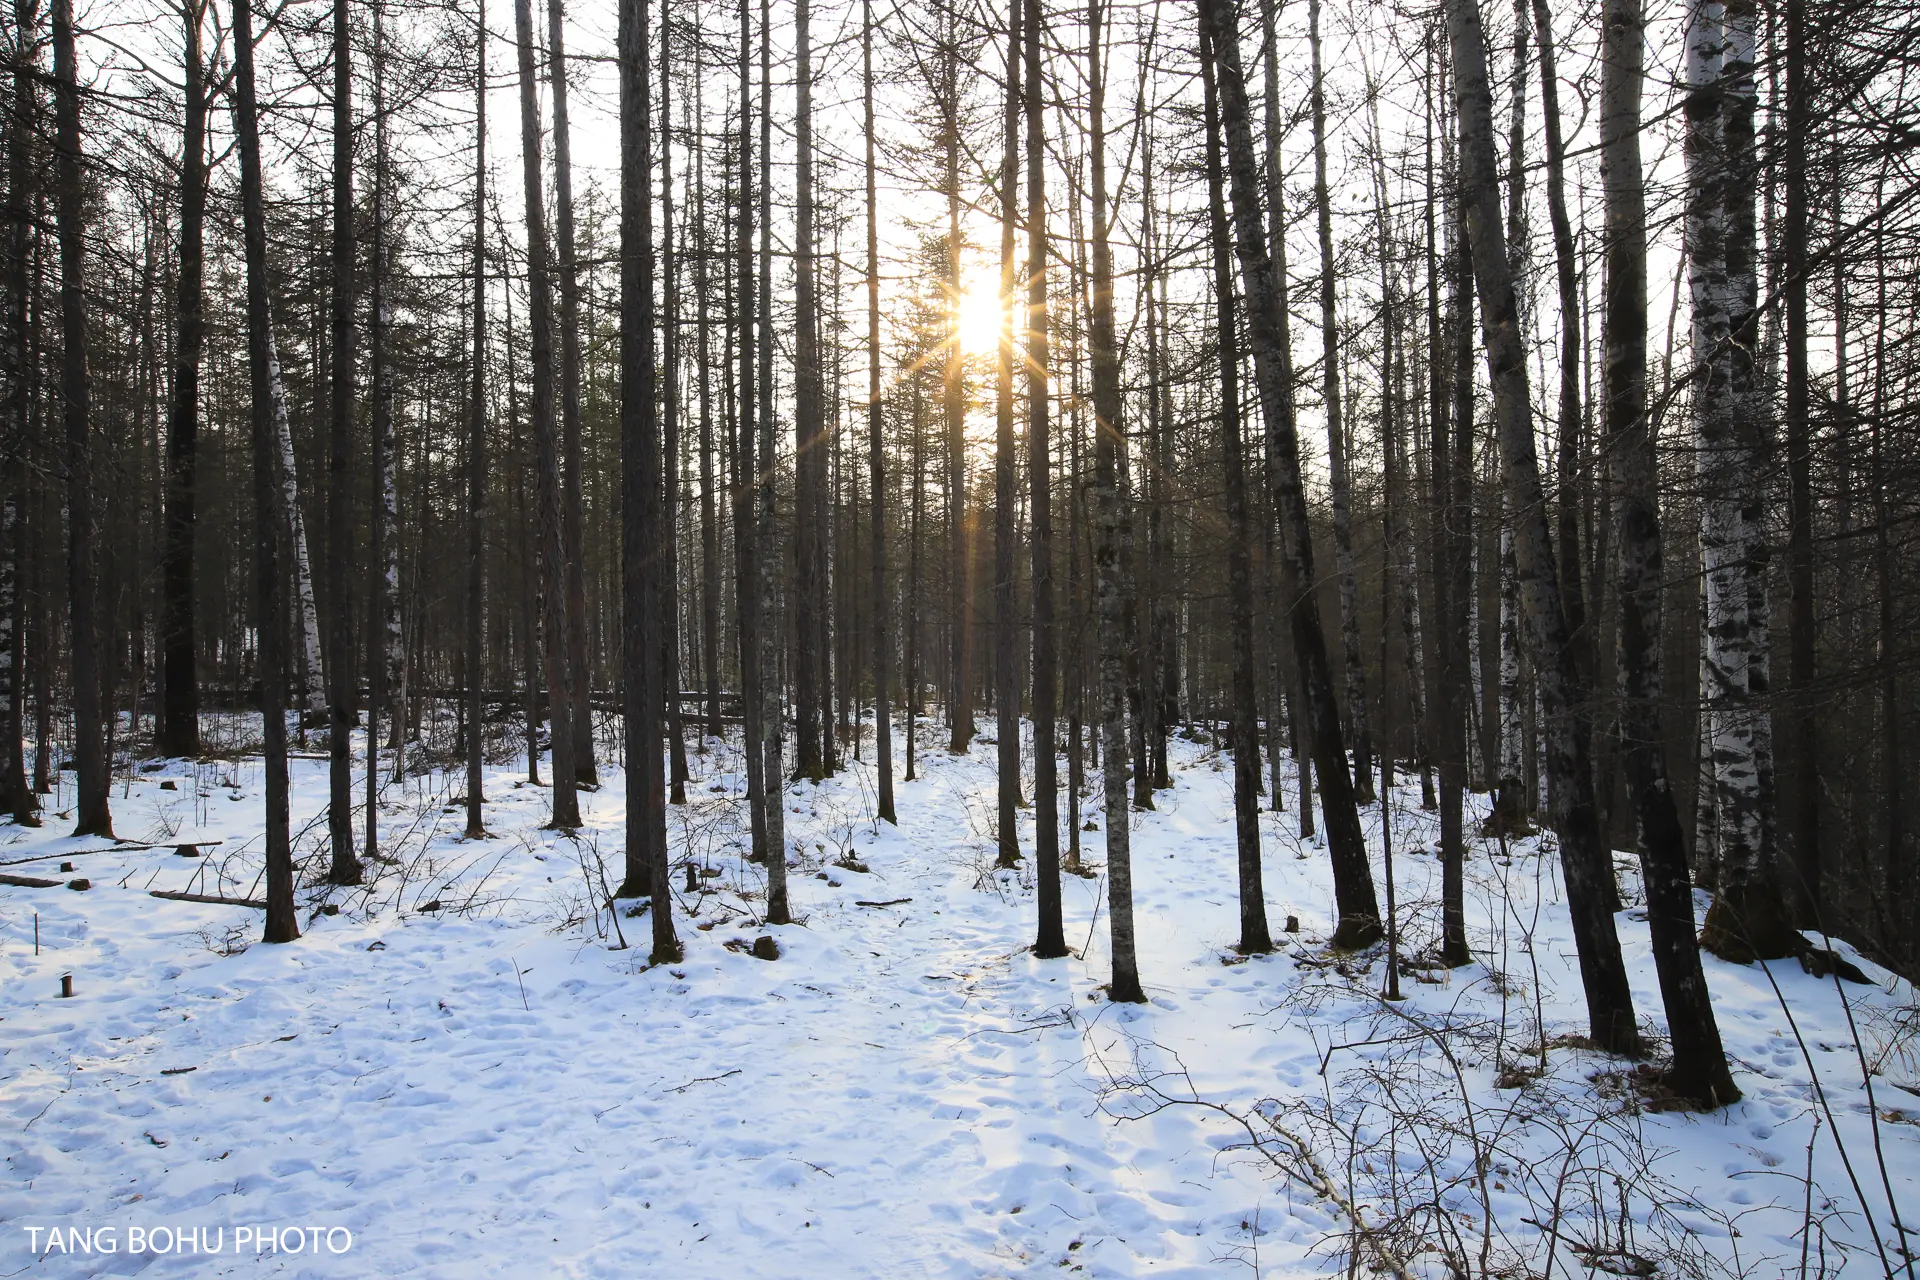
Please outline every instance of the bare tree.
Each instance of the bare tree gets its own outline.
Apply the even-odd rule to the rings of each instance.
[[[1612,914],[1612,860],[1598,827],[1587,741],[1573,713],[1585,698],[1567,631],[1536,454],[1514,283],[1501,220],[1492,135],[1492,103],[1479,10],[1472,0],[1449,0],[1446,10],[1459,115],[1461,197],[1478,297],[1510,516],[1514,519],[1515,568],[1530,632],[1544,712],[1549,784],[1558,818],[1563,871],[1588,1007],[1591,1038],[1604,1051],[1632,1055],[1642,1049]]]
[[[1603,15],[1601,125],[1606,207],[1605,426],[1618,484],[1614,501],[1624,762],[1634,800],[1654,953],[1675,1057],[1665,1082],[1675,1094],[1708,1108],[1731,1104],[1739,1097],[1723,1050],[1696,943],[1692,887],[1676,803],[1668,777],[1657,715],[1662,697],[1661,610],[1664,567],[1656,488],[1657,460],[1646,390],[1646,214],[1640,140],[1645,25],[1640,0],[1609,0]]]
[[[235,65],[233,95],[234,123],[241,159],[242,215],[245,243],[256,559],[256,592],[260,708],[263,724],[265,788],[264,845],[267,902],[264,941],[289,943],[300,936],[294,904],[294,869],[290,844],[286,718],[286,633],[279,546],[286,513],[279,508],[287,493],[278,472],[281,463],[276,419],[284,419],[284,397],[271,326],[267,272],[267,231],[256,98],[251,0],[234,0],[232,23]],[[68,15],[66,54],[71,71],[70,0],[56,0],[56,49],[63,11]]]
[[[532,424],[535,447],[543,630],[543,668],[551,706],[553,827],[569,831],[582,825],[577,797],[572,720],[569,621],[564,603],[565,559],[559,450],[555,423],[552,301],[546,228],[540,115],[538,106],[530,0],[515,0],[527,241],[527,273]],[[468,672],[468,680],[478,683],[482,675],[477,667]],[[651,741],[657,757],[657,738]]]

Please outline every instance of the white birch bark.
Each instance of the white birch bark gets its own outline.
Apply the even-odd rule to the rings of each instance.
[[[291,534],[297,623],[301,645],[302,711],[311,711],[325,705],[324,676],[308,544],[300,503],[295,453],[292,444],[283,375],[272,330],[269,325],[269,369],[272,411],[281,459],[282,498]]]

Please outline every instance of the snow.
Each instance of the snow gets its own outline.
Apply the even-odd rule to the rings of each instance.
[[[1295,838],[1292,811],[1263,818],[1270,918],[1301,920],[1276,956],[1238,957],[1230,767],[1202,734],[1173,743],[1176,785],[1132,819],[1144,1007],[1108,1004],[1103,879],[1064,878],[1070,960],[1033,960],[1031,870],[993,871],[994,747],[921,756],[922,778],[897,785],[899,828],[873,821],[871,766],[786,793],[796,925],[759,923],[761,871],[745,860],[737,754],[695,754],[691,804],[669,815],[674,852],[713,872],[675,900],[685,963],[647,967],[647,920],[594,911],[587,882],[617,879],[624,816],[621,772],[581,799],[588,825],[576,842],[543,830],[548,798],[509,764],[488,771],[488,840],[464,843],[446,775],[389,786],[380,816],[388,856],[364,890],[303,885],[300,942],[257,946],[258,911],[152,898],[147,888],[259,896],[259,763],[157,763],[114,791],[119,831],[161,842],[146,850],[71,839],[53,813],[42,830],[0,829],[8,874],[90,878],[92,889],[0,887],[0,1273],[38,1275],[958,1277],[1312,1275],[1344,1273],[1355,1210],[1372,1232],[1362,1260],[1441,1276],[1448,1246],[1481,1264],[1620,1274],[1800,1274],[1804,1221],[1815,1220],[1805,1274],[1882,1275],[1861,1201],[1891,1248],[1888,1188],[1909,1224],[1920,1167],[1911,1066],[1894,1039],[1913,990],[1841,946],[1877,983],[1837,989],[1788,963],[1706,967],[1744,1101],[1707,1117],[1639,1107],[1620,1064],[1566,1043],[1585,1023],[1555,857],[1535,840],[1473,847],[1467,916],[1478,964],[1453,972],[1413,964],[1400,1005],[1378,999],[1385,955],[1326,956],[1332,890],[1324,850]],[[1436,933],[1439,871],[1416,785],[1394,794],[1395,863],[1410,953]],[[325,762],[294,760],[293,825],[308,873],[323,871]],[[1630,907],[1618,920],[1642,1020],[1662,1026],[1645,927]],[[1874,1080],[1883,1178],[1849,1017],[1887,1073]],[[219,1253],[151,1235],[161,1227],[223,1231]],[[222,840],[191,860],[173,852],[186,839]],[[762,934],[778,939],[777,962],[748,953]],[[1857,1191],[1834,1145],[1829,1110],[1858,1179]],[[1794,1028],[1819,1071],[1821,1106]],[[1082,834],[1096,866],[1102,835]]]

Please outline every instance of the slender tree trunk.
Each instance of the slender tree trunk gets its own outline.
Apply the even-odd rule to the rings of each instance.
[[[752,183],[753,123],[751,84],[751,0],[739,0],[738,94],[741,106],[736,185],[739,201],[736,282],[739,363],[733,510],[743,723],[743,744],[748,782],[752,860],[765,863],[769,847],[768,816],[770,807],[768,781],[765,775],[761,640],[761,558],[755,509],[758,497],[755,433],[757,372],[755,326],[758,317],[753,247],[754,191]],[[777,794],[781,782],[775,776],[770,787]]]
[[[1018,147],[1020,110],[1021,0],[1009,0],[1002,160],[1000,169],[1001,249],[998,307],[1001,318],[996,371],[996,422],[994,460],[994,690],[996,707],[997,819],[998,867],[1012,867],[1019,863],[1018,810],[1021,805],[1021,736],[1015,658],[1015,541],[1016,473],[1013,388],[1014,335],[1012,322],[1016,276]]]
[[[555,421],[552,295],[542,170],[543,166],[530,0],[516,0],[515,8],[526,221],[531,417],[536,457],[536,495],[543,625],[543,667],[550,703],[552,753],[553,827],[565,831],[581,826],[576,787],[571,665],[572,643],[565,601],[566,563],[560,450]],[[651,758],[658,759],[658,735],[648,739]],[[482,674],[477,666],[468,672],[469,683],[478,685]],[[629,755],[636,765],[646,760]]]
[[[87,311],[85,295],[84,179],[72,0],[55,0],[52,11],[54,55],[56,225],[59,245],[62,322],[62,375],[60,392],[65,429],[69,540],[70,668],[73,696],[77,790],[75,835],[113,835],[109,798],[111,781],[102,693],[98,577]]]
[[[1358,583],[1351,531],[1352,486],[1349,474],[1340,382],[1340,349],[1336,313],[1335,269],[1326,141],[1326,114],[1319,27],[1320,0],[1310,0],[1311,107],[1315,169],[1315,195],[1320,258],[1319,293],[1323,352],[1322,385],[1327,428],[1332,527],[1341,612],[1348,734],[1352,743],[1351,775],[1356,802],[1368,804],[1373,800],[1372,746],[1359,627]]]
[[[1459,278],[1447,265],[1460,255],[1441,253],[1437,221],[1439,187],[1446,179],[1434,169],[1435,63],[1444,53],[1438,49],[1429,53],[1425,156],[1427,200],[1425,214],[1430,474],[1432,519],[1433,681],[1430,705],[1435,709],[1442,869],[1442,961],[1453,968],[1472,963],[1465,933],[1464,882],[1464,795],[1466,788],[1468,746],[1465,707],[1470,684],[1467,626],[1469,538],[1465,505],[1455,499],[1468,491],[1472,424],[1453,422],[1452,352],[1462,344],[1453,335],[1465,323],[1456,306],[1443,327],[1440,297],[1442,275]],[[1455,450],[1450,433],[1457,433],[1464,447]]]
[[[760,0],[760,151],[763,161],[758,178],[759,221],[757,315],[760,337],[757,349],[762,395],[757,405],[760,463],[758,478],[758,542],[763,559],[759,584],[761,592],[761,685],[763,701],[763,770],[766,790],[767,864],[767,922],[789,924],[784,833],[783,690],[779,658],[782,629],[778,576],[777,493],[773,365],[771,192],[772,186],[770,0]]]
[[[720,703],[721,553],[716,504],[712,402],[713,388],[710,336],[710,259],[713,255],[709,229],[705,177],[706,119],[704,109],[705,60],[704,42],[696,40],[694,128],[691,135],[695,158],[696,241],[695,276],[698,371],[700,403],[699,445],[701,485],[700,532],[702,555],[701,609],[702,613],[702,674],[706,713],[701,752],[707,751],[707,740],[722,738]]]
[[[1277,380],[1282,400],[1276,417],[1265,420],[1282,422],[1288,434],[1294,431],[1295,415],[1291,317],[1287,301],[1290,283],[1287,261],[1285,196],[1281,165],[1281,118],[1279,109],[1278,46],[1275,34],[1277,1],[1262,0],[1261,16],[1265,86],[1264,129],[1264,178],[1269,205],[1268,244],[1277,302]],[[1282,699],[1282,687],[1295,712],[1287,717],[1297,774],[1298,828],[1301,839],[1314,837],[1312,759],[1307,717],[1301,713],[1298,654],[1282,650],[1282,638],[1276,638],[1275,704]],[[1276,528],[1283,513],[1274,468],[1281,464],[1276,437],[1268,432],[1265,442],[1270,525]],[[1271,572],[1277,608],[1285,596],[1283,566],[1277,554]],[[1276,810],[1281,802],[1277,764],[1274,785]]]
[[[910,375],[913,380],[911,483],[907,600],[917,603],[922,599],[922,535],[925,495],[925,399],[919,371],[915,368]],[[921,698],[920,650],[921,624],[918,609],[905,609],[906,641],[905,719],[906,729],[904,782],[916,780],[916,756]]]
[[[1656,444],[1646,402],[1646,216],[1640,138],[1645,33],[1640,0],[1608,0],[1602,19],[1601,144],[1606,207],[1605,426],[1619,486],[1614,497],[1623,755],[1636,812],[1655,963],[1666,1008],[1674,1058],[1665,1083],[1675,1094],[1708,1108],[1729,1104],[1740,1097],[1728,1070],[1696,943],[1692,890],[1677,808],[1667,775],[1659,724],[1662,683],[1661,604],[1664,570],[1658,509]]]
[[[300,662],[296,671],[301,680],[299,709],[302,713],[299,723],[303,743],[309,716],[326,704],[327,688],[310,553],[299,489],[299,477],[289,418],[285,415],[277,422],[280,482],[284,492],[281,504],[291,555],[295,613],[294,621],[300,642]]]
[[[367,642],[368,702],[366,729],[366,820],[363,852],[369,862],[379,857],[378,825],[380,720],[391,690],[399,685],[395,668],[400,660],[394,458],[393,383],[391,372],[391,234],[387,223],[391,189],[384,14],[384,0],[376,0],[374,11],[374,98],[375,146],[369,348],[372,403],[369,460],[370,497],[369,514]]]
[[[1588,747],[1573,713],[1585,698],[1568,636],[1534,446],[1526,370],[1512,272],[1500,218],[1485,44],[1478,8],[1471,0],[1448,0],[1447,15],[1460,120],[1461,194],[1478,294],[1506,486],[1516,523],[1514,545],[1517,572],[1536,653],[1539,689],[1546,715],[1547,767],[1559,820],[1563,870],[1588,1006],[1591,1038],[1604,1051],[1632,1055],[1642,1050],[1612,914],[1612,861],[1597,825]]]
[[[661,166],[662,214],[661,244],[663,320],[662,430],[659,452],[661,469],[660,552],[657,579],[664,711],[669,753],[669,802],[684,805],[689,774],[682,717],[679,607],[680,389],[680,344],[677,257],[674,244],[671,100],[671,49],[673,26],[669,12],[670,0],[661,0],[660,38]],[[583,697],[580,714],[591,720],[590,705]]]
[[[1815,698],[1817,625],[1814,575],[1811,392],[1807,337],[1809,196],[1806,151],[1808,133],[1815,127],[1807,63],[1806,0],[1787,0],[1784,6],[1786,99],[1785,130],[1780,142],[1785,191],[1780,268],[1785,305],[1785,426],[1788,480],[1789,694],[1784,707],[1788,722],[1780,790],[1786,876],[1799,925],[1812,926],[1822,915],[1821,775]]]
[[[1028,0],[1024,45],[1026,151],[1028,201],[1027,322],[1029,516],[1032,590],[1032,713],[1035,767],[1034,798],[1038,925],[1033,955],[1045,959],[1067,956],[1061,900],[1056,726],[1057,664],[1055,622],[1050,395],[1051,359],[1048,277],[1049,234],[1046,219],[1045,101],[1042,80],[1045,0]]]
[[[197,643],[195,627],[195,540],[196,536],[200,365],[204,348],[203,281],[208,97],[202,36],[206,13],[205,0],[188,0],[184,7],[183,95],[184,107],[180,194],[181,225],[176,282],[175,371],[168,423],[166,508],[162,560],[162,679],[160,752],[169,756],[191,756],[199,754]],[[26,158],[23,147],[13,148],[15,171],[25,170]],[[16,92],[16,112],[31,105]],[[24,200],[16,195],[24,217]]]
[[[821,643],[828,586],[824,556],[824,538],[827,444],[823,414],[816,288],[812,131],[810,0],[794,0],[796,78],[795,163],[796,168],[794,394],[796,436],[794,525],[796,574],[795,589],[794,707],[796,718],[796,768],[800,775],[817,781],[826,775],[822,735],[831,733],[830,712],[822,695],[825,651]]]
[[[663,593],[653,580],[661,571],[658,549],[670,532],[662,527],[660,437],[654,394],[656,374],[652,205],[651,201],[652,141],[648,0],[622,0],[618,24],[621,148],[621,291],[622,657],[626,740],[627,864],[622,896],[650,895],[652,932],[650,964],[679,960],[682,950],[672,922],[672,895],[665,826],[665,775],[661,744]]]
[[[1219,102],[1214,69],[1217,63],[1209,9],[1203,9],[1200,35],[1206,127],[1206,167],[1218,368],[1221,386],[1218,410],[1228,528],[1228,587],[1231,634],[1235,822],[1240,904],[1240,936],[1237,948],[1244,955],[1273,949],[1264,900],[1259,821],[1259,781],[1260,757],[1253,643],[1252,539],[1243,456],[1231,240],[1225,205]]]
[[[1226,0],[1201,0],[1213,34],[1237,251],[1248,312],[1248,329],[1265,426],[1269,491],[1278,509],[1282,532],[1281,593],[1289,616],[1301,687],[1306,732],[1321,785],[1321,806],[1332,856],[1337,914],[1333,943],[1346,949],[1365,946],[1381,937],[1378,908],[1348,767],[1319,610],[1311,590],[1315,579],[1311,539],[1282,354],[1280,282],[1268,254],[1269,231],[1261,221],[1258,178],[1238,36]]]
[[[1558,455],[1556,507],[1560,574],[1565,597],[1569,637],[1587,688],[1594,688],[1598,669],[1595,640],[1589,625],[1583,590],[1579,532],[1580,508],[1582,397],[1580,383],[1583,350],[1581,301],[1574,234],[1565,194],[1565,151],[1559,109],[1556,52],[1548,0],[1532,0],[1533,16],[1537,31],[1547,167],[1546,194],[1554,244],[1560,325],[1559,373],[1556,430]],[[1591,706],[1580,708],[1589,738],[1595,710]],[[1607,797],[1597,795],[1597,801],[1604,809]]]
[[[1100,729],[1102,741],[1112,974],[1107,995],[1115,1002],[1145,1003],[1146,998],[1138,975],[1132,901],[1125,650],[1131,645],[1127,606],[1130,593],[1121,560],[1124,515],[1118,482],[1124,433],[1120,361],[1116,345],[1103,116],[1104,84],[1101,27],[1105,17],[1103,0],[1090,0],[1088,11],[1088,80],[1092,262],[1090,328],[1095,425],[1094,545],[1099,644]]]
[[[332,263],[330,361],[329,481],[327,503],[328,634],[329,788],[328,822],[331,854],[328,880],[339,885],[361,884],[362,870],[356,851],[352,821],[353,775],[350,737],[354,718],[355,687],[349,658],[352,647],[351,611],[348,606],[348,562],[352,557],[354,533],[351,512],[352,436],[356,409],[354,311],[357,257],[353,177],[352,55],[348,0],[333,0],[333,86]]]
[[[264,942],[291,942],[300,936],[294,901],[294,869],[290,844],[286,726],[286,637],[279,544],[287,514],[279,508],[286,492],[280,481],[276,418],[284,418],[279,365],[272,334],[268,291],[267,235],[256,102],[251,0],[235,0],[232,15],[235,66],[234,123],[241,159],[242,212],[246,262],[252,453],[255,511],[257,642],[265,776],[264,853],[267,903]],[[73,67],[69,0],[55,0],[56,55],[64,54],[69,75]]]
[[[879,818],[897,825],[892,767],[891,640],[888,624],[892,604],[887,590],[885,460],[880,335],[880,286],[874,88],[872,57],[873,32],[872,0],[862,0],[862,70],[866,212],[868,395],[872,624],[871,637],[875,732],[875,760]]]
[[[37,538],[28,539],[28,526],[36,514],[35,485],[27,460],[35,445],[34,376],[37,353],[34,341],[31,258],[38,243],[38,231],[30,221],[38,185],[30,147],[38,117],[38,60],[33,51],[38,21],[38,0],[16,0],[11,110],[6,125],[8,155],[3,261],[0,266],[5,311],[0,339],[0,410],[5,416],[0,429],[12,443],[0,468],[0,699],[0,732],[5,735],[4,758],[0,760],[0,803],[22,827],[39,825],[37,794],[27,781],[23,737],[27,675],[23,662],[30,652],[39,670],[47,665],[38,652],[41,630],[37,628],[31,648],[25,643],[29,620],[23,588],[38,579]],[[182,274],[187,270],[183,236]],[[204,134],[204,91],[200,112]]]
[[[467,549],[464,652],[467,674],[466,809],[465,838],[476,839],[486,836],[482,815],[483,725],[480,672],[482,665],[486,588],[484,551],[487,450],[486,353],[487,320],[485,230],[487,188],[486,37],[485,0],[479,0],[476,11],[476,113],[472,263],[472,359],[468,409],[466,523]],[[399,754],[404,752],[405,730],[397,732]],[[530,762],[530,774],[537,772],[537,755]],[[537,730],[529,724],[530,740],[537,741]],[[396,776],[402,763],[396,756]]]
[[[965,354],[961,344],[956,311],[952,335],[944,353],[942,403],[946,429],[949,560],[949,752],[965,754],[975,733],[971,687],[972,629],[970,581],[971,557],[966,493],[965,410]],[[946,52],[941,100],[944,184],[948,207],[947,272],[950,297],[957,301],[962,290],[959,167],[960,159],[958,67],[950,43]]]
[[[570,648],[568,654],[570,720],[573,732],[574,774],[580,785],[598,786],[594,746],[584,561],[584,503],[582,490],[580,292],[573,205],[568,73],[564,34],[564,0],[547,0],[550,71],[553,104],[554,202],[560,310],[560,360],[563,473],[562,522],[566,565],[564,599]]]

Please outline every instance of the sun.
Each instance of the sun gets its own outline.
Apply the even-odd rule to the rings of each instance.
[[[989,353],[998,349],[1005,317],[994,286],[975,283],[960,294],[956,310],[956,327],[962,351],[975,354]]]

